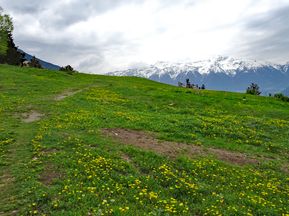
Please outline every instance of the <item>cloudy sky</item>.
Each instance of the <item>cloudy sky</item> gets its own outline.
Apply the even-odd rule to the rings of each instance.
[[[0,6],[13,17],[15,27],[14,36],[16,44],[25,51],[42,59],[61,65],[69,64],[81,71],[96,73],[101,73],[133,67],[158,61],[191,61],[205,59],[218,55],[222,55],[282,63],[289,61],[289,0],[92,0],[1,0]]]

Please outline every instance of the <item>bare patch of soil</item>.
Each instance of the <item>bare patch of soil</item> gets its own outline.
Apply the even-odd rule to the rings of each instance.
[[[191,152],[195,152],[200,153],[201,148],[197,146],[193,146],[185,144],[171,142],[165,141],[161,141],[155,138],[154,138],[153,134],[146,133],[141,131],[137,131],[126,129],[122,129],[118,128],[120,129],[103,129],[103,133],[106,135],[116,139],[122,142],[122,143],[131,145],[139,147],[146,150],[151,150],[161,154],[166,155],[171,157],[175,157],[179,154],[188,150],[188,147],[192,147]]]
[[[55,168],[52,164],[48,164],[44,169],[39,178],[39,181],[45,185],[47,186],[51,185],[54,180],[60,178],[61,176],[61,175]]]
[[[289,164],[286,164],[282,166],[281,169],[282,171],[289,174]]]
[[[64,92],[56,96],[55,96],[54,100],[56,101],[60,101],[66,98],[74,95],[82,91],[83,90],[79,90],[71,91],[73,90],[68,90]]]
[[[5,189],[3,188],[8,186],[6,185],[12,185],[15,179],[14,178],[10,173],[6,173],[0,177],[0,191],[3,189]]]
[[[257,159],[251,158],[246,155],[241,153],[233,152],[227,150],[219,149],[210,148],[209,151],[215,155],[218,159],[230,162],[236,164],[242,165],[250,163],[251,164],[255,164],[259,163]]]
[[[19,214],[19,210],[14,210],[10,212],[0,212],[0,216],[14,216],[19,215],[18,212]]]
[[[121,157],[122,159],[129,163],[131,162],[131,158],[126,154],[122,154]]]
[[[10,212],[0,212],[0,216],[14,216],[18,215],[19,211],[18,210],[14,210]]]
[[[54,148],[49,148],[51,149],[43,149],[42,152],[44,154],[51,154],[59,152],[59,150]]]
[[[135,146],[143,149],[153,151],[158,153],[164,155],[174,158],[180,155],[193,156],[202,155],[206,155],[210,154],[215,156],[219,159],[235,164],[241,165],[253,163],[258,163],[257,159],[250,158],[246,155],[241,153],[232,152],[227,150],[211,148],[207,148],[190,144],[180,143],[175,142],[163,141],[156,139],[152,133],[148,133],[140,131],[131,130],[127,129],[116,128],[114,129],[103,129],[102,132],[105,136],[111,137],[119,141],[124,144]]]
[[[24,113],[20,116],[22,116],[22,121],[26,123],[31,123],[39,120],[45,115],[38,112],[39,111],[31,110],[30,112]]]

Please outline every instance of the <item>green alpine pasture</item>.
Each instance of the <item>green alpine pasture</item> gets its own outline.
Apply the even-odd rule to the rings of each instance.
[[[0,65],[0,215],[166,215],[289,215],[289,103],[273,98],[235,93],[204,90],[194,90],[166,85],[140,78],[79,74],[69,74],[62,72]],[[255,163],[238,164],[220,160],[214,155],[208,153],[192,156],[180,154],[173,157],[122,143],[104,135],[102,131],[111,128],[120,128],[154,134],[157,139],[196,146],[206,149],[221,149],[227,152],[236,152],[254,159]]]

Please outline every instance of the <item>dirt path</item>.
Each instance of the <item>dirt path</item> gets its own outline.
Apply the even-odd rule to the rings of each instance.
[[[0,216],[18,215],[21,208],[18,202],[22,199],[19,198],[20,194],[23,175],[22,172],[27,168],[27,164],[31,161],[32,154],[31,149],[31,142],[33,135],[37,129],[37,126],[28,123],[31,123],[39,121],[46,115],[36,110],[32,104],[24,108],[29,111],[20,114],[16,113],[12,116],[25,124],[20,124],[16,129],[14,125],[8,125],[15,133],[15,140],[12,144],[7,147],[7,152],[5,152],[5,166],[2,166],[0,170]],[[51,165],[49,163],[39,177],[39,181],[48,186],[57,178],[61,177],[61,173],[57,172],[57,170]],[[82,89],[73,91],[74,90],[66,90],[62,93],[54,97],[52,102],[59,101],[83,91],[91,87],[89,86]],[[43,153],[48,154],[57,150],[53,149]],[[51,97],[48,99],[51,100]]]
[[[124,144],[135,146],[147,150],[154,151],[163,155],[175,158],[179,155],[195,156],[202,155],[212,155],[216,157],[221,160],[231,163],[239,165],[254,164],[258,163],[258,160],[249,157],[245,154],[230,151],[221,149],[210,148],[206,148],[202,146],[198,146],[190,144],[180,143],[175,142],[163,141],[156,139],[153,134],[147,133],[141,131],[137,131],[126,129],[116,128],[118,129],[103,129],[102,131],[105,136],[111,137],[119,141]]]
[[[67,90],[60,94],[54,97],[55,102],[56,101],[60,101],[66,98],[74,95],[81,92],[86,89],[88,88],[83,88],[85,89],[76,90],[72,91],[74,90]]]
[[[61,173],[57,171],[57,170],[54,166],[54,165],[50,163],[45,165],[44,169],[40,175],[39,180],[41,183],[47,186],[48,186],[53,183],[53,182],[55,179],[59,179],[61,177]]]
[[[35,110],[31,110],[31,111],[24,113],[21,114],[21,118],[24,123],[30,123],[38,121],[42,119],[44,115],[45,114],[40,113],[40,112]],[[67,90],[60,94],[54,97],[55,102],[56,101],[60,101],[66,98],[74,95],[90,87],[87,87],[82,89],[73,91],[74,90]]]
[[[25,123],[31,123],[39,120],[45,115],[43,114],[42,114],[39,112],[35,110],[32,110],[29,112],[21,114],[22,120]]]
[[[55,96],[54,99],[56,101],[60,101],[66,98],[74,95],[78,93],[82,92],[91,88],[94,87],[98,86],[98,84],[90,84],[82,88],[77,90],[69,89],[65,90],[65,91]]]

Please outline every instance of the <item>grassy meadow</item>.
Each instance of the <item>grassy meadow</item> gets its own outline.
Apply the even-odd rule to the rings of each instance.
[[[0,65],[0,215],[158,215],[289,215],[289,103],[272,98],[235,93],[205,90],[195,90],[171,86],[136,77],[114,77],[98,75],[78,74],[71,75],[63,72]],[[126,143],[126,139],[115,139],[123,134],[106,135],[104,129],[113,133],[114,129],[136,136],[135,145]],[[138,139],[145,143],[150,141],[149,136],[161,143],[168,143],[158,150],[142,148]],[[183,146],[185,151],[169,151],[174,145]],[[241,158],[241,162],[234,158]]]

